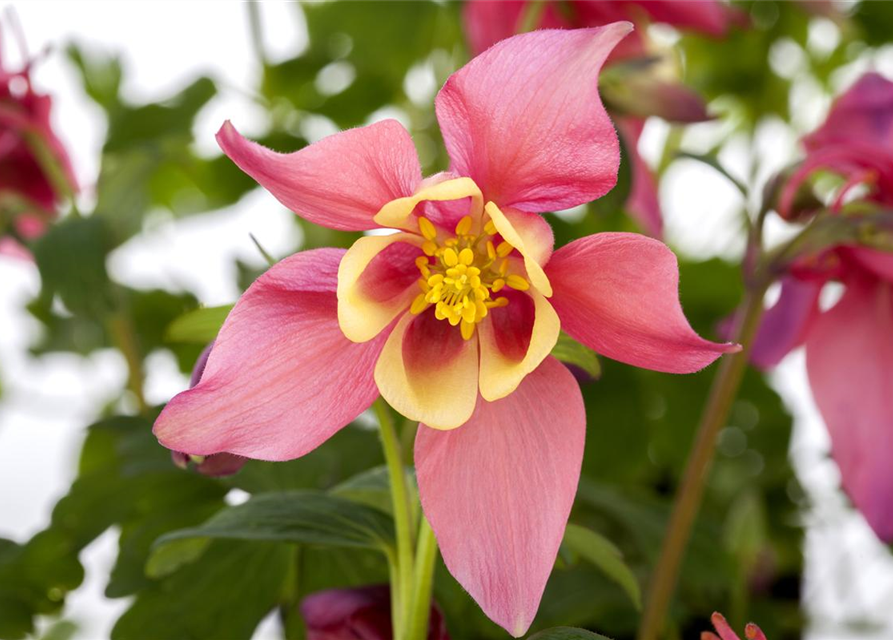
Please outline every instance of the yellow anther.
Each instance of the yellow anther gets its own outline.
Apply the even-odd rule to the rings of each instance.
[[[473,264],[474,260],[474,253],[471,249],[466,247],[459,252],[458,258],[461,264],[467,267]]]
[[[496,249],[492,241],[488,240],[486,244],[486,248],[488,257],[492,262],[497,256]]]
[[[476,321],[479,322],[483,320],[488,314],[488,309],[485,303],[479,300],[475,302],[476,306]]]
[[[469,277],[468,280],[469,284],[473,289],[477,290],[482,284],[480,276],[475,275]]]
[[[415,261],[416,266],[420,269],[428,267],[430,263],[428,258],[424,256],[419,256]]]
[[[455,267],[458,263],[458,256],[454,249],[448,247],[443,254],[443,262],[449,267]]]
[[[501,277],[505,277],[508,271],[509,263],[508,259],[504,259],[500,264],[498,271]]]
[[[444,276],[441,274],[434,274],[429,277],[427,281],[428,284],[433,287],[440,284],[444,282]]]
[[[410,311],[413,315],[417,315],[426,309],[429,303],[427,299],[425,293],[418,295],[413,301],[411,306]]]
[[[422,292],[425,293],[429,292],[431,288],[427,282],[424,278],[418,280],[418,284]]]
[[[421,233],[427,240],[432,241],[436,239],[437,235],[437,231],[433,224],[425,217],[418,217],[418,225]]]
[[[444,244],[449,247],[454,247],[458,245],[458,239],[456,238],[451,238],[446,240]]]
[[[528,281],[524,278],[515,274],[507,276],[506,283],[511,288],[521,291],[525,291],[529,289],[530,285]]]
[[[443,320],[447,317],[445,311],[447,307],[443,302],[437,302],[435,309],[435,317],[439,320]]]
[[[476,311],[476,306],[469,304],[464,307],[461,313],[461,316],[464,321],[468,323],[473,323],[475,319]],[[465,302],[469,301],[466,297]]]
[[[485,288],[481,287],[474,289],[473,293],[477,300],[482,301],[489,297],[489,291]]]
[[[475,328],[475,323],[463,320],[460,328],[461,334],[464,340],[469,340],[473,336]]]
[[[499,278],[494,281],[492,285],[492,292],[496,293],[503,289],[506,284],[506,280]]]
[[[484,227],[484,231],[491,236],[496,234],[497,232],[496,226],[492,220],[488,220]]]
[[[503,241],[496,247],[496,251],[498,256],[503,258],[507,256],[513,251],[514,247],[507,242]]]
[[[432,241],[428,240],[423,243],[421,247],[424,253],[428,256],[434,256],[438,248],[436,244]]]
[[[472,266],[468,268],[466,274],[470,277],[476,276],[480,276],[481,271],[479,268]]]
[[[460,323],[461,319],[461,315],[456,311],[454,307],[447,307],[448,313],[448,321],[452,326],[456,326]]]
[[[500,297],[490,302],[486,303],[490,308],[495,308],[508,306],[509,302],[508,298],[504,297]]]
[[[467,215],[462,218],[457,224],[455,228],[455,233],[459,236],[463,235],[467,235],[471,229],[472,223],[473,222],[472,217]]]

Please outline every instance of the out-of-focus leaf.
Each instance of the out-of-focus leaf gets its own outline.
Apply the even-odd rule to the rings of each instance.
[[[603,636],[583,629],[567,627],[557,627],[545,630],[528,637],[528,640],[611,640]]]
[[[155,640],[159,638],[225,638],[229,640],[249,639],[262,619],[278,604],[294,551],[284,544],[223,540],[212,543],[199,561],[187,565],[165,579],[139,592],[131,607],[117,621],[111,636],[113,640]]]
[[[621,587],[627,594],[637,609],[641,609],[641,593],[637,579],[628,566],[624,563],[622,554],[619,549],[605,537],[591,530],[581,526],[568,523],[562,543],[598,568]]]
[[[172,573],[181,567],[196,560],[204,553],[211,541],[209,538],[186,538],[179,540],[175,540],[159,546],[154,553],[150,556],[146,565],[146,575],[151,578],[162,578]]]
[[[336,496],[310,491],[294,491],[255,495],[246,503],[222,510],[202,525],[169,533],[158,540],[158,549],[171,541],[199,537],[246,540],[292,542],[326,546],[370,548],[388,551],[395,539],[392,520],[380,511]]]
[[[167,326],[165,339],[170,342],[188,342],[197,344],[206,345],[215,339],[226,318],[232,309],[234,305],[225,305],[216,307],[207,307],[194,310],[178,317]]]
[[[550,354],[565,364],[572,365],[581,369],[589,376],[594,379],[599,378],[601,373],[601,367],[598,360],[597,354],[592,350],[578,342],[563,332],[561,332],[557,341]]]
[[[40,640],[72,640],[76,635],[78,631],[78,625],[69,620],[60,620],[49,627],[43,634]]]
[[[101,218],[69,218],[51,227],[34,246],[34,256],[42,278],[42,297],[48,300],[54,295],[58,295],[68,310],[77,315],[102,318],[111,310],[113,303],[105,263],[111,244],[107,228]]]
[[[85,91],[97,104],[107,111],[114,110],[120,106],[119,93],[123,74],[120,59],[116,57],[109,57],[93,55],[86,53],[78,46],[70,43],[66,48],[66,53],[70,61],[75,65],[81,76]]]

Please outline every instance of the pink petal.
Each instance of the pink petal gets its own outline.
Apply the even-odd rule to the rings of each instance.
[[[711,615],[711,621],[722,640],[740,640],[736,633],[731,628],[725,618],[720,613],[716,612]]]
[[[872,272],[882,279],[893,282],[893,254],[863,247],[853,247],[846,251],[858,264]]]
[[[818,129],[803,140],[805,146],[810,152],[834,144],[848,144],[854,141],[859,141],[888,148],[893,147],[893,83],[877,73],[869,72],[862,76],[855,84],[836,100],[824,124]]]
[[[622,233],[600,233],[577,240],[556,251],[545,269],[555,291],[551,301],[561,320],[562,326],[571,336],[604,356],[640,367],[672,373],[690,373],[705,367],[723,354],[739,351],[739,345],[714,343],[697,336],[685,318],[678,297],[678,267],[674,254],[661,242],[638,234]]]
[[[298,253],[278,263],[257,280],[240,299],[222,327],[198,385],[172,399],[156,421],[154,431],[160,442],[170,449],[196,455],[207,455],[223,452],[264,460],[286,460],[300,457],[318,446],[368,407],[378,394],[373,378],[373,368],[386,336],[358,345],[346,339],[338,326],[335,289],[338,265],[344,252],[336,249],[319,249]]]
[[[890,462],[890,452],[893,448],[893,291],[890,284],[869,277],[855,278],[849,280],[845,294],[837,305],[817,319],[807,339],[807,370],[814,397],[831,435],[833,457],[840,467],[843,487],[879,537],[888,542],[893,541],[893,468]]]
[[[570,371],[550,356],[510,396],[492,403],[479,400],[474,415],[464,426],[451,431],[439,431],[422,426],[416,438],[415,457],[420,495],[424,511],[433,528],[448,569],[492,620],[516,637],[523,635],[533,620],[557,554],[576,491],[581,466],[585,435],[585,410],[579,389]]]
[[[631,189],[626,203],[626,207],[630,215],[648,235],[657,238],[661,238],[663,229],[662,212],[660,207],[657,184],[651,169],[638,152],[638,141],[644,126],[644,120],[629,118],[618,118],[616,122],[619,130],[624,140],[632,170]]]
[[[510,37],[518,33],[524,13],[531,6],[529,0],[470,0],[465,3],[463,10],[463,25],[472,52],[477,55],[499,41]],[[569,23],[556,11],[553,3],[549,2],[542,9],[542,14],[535,28],[555,28],[570,27]]]
[[[624,4],[628,6],[637,5],[647,13],[652,21],[663,23],[682,29],[695,31],[714,36],[722,36],[726,31],[731,23],[737,19],[734,10],[725,3],[717,0],[700,0],[696,1],[686,0],[633,0]]]
[[[421,181],[421,173],[415,148],[407,131],[396,120],[385,121],[335,134],[296,152],[288,154],[277,153],[242,137],[228,120],[217,134],[218,143],[226,154],[243,170],[268,190],[285,206],[307,220],[333,229],[350,230],[365,230],[379,227],[372,218],[387,202],[412,194]]]
[[[763,369],[768,369],[777,365],[788,352],[801,345],[812,322],[818,314],[818,298],[824,284],[824,280],[801,280],[789,275],[781,281],[781,293],[777,302],[765,312],[752,347],[750,358],[755,365]]]
[[[609,51],[632,29],[630,23],[616,23],[602,28],[577,30],[543,30],[515,36],[493,46],[451,76],[436,98],[437,115],[455,173],[473,178],[486,197],[502,207],[512,206],[525,211],[541,212],[563,209],[596,199],[611,189],[616,183],[619,155],[616,134],[598,95],[598,73]]]

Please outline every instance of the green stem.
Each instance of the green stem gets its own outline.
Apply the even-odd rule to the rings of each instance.
[[[391,583],[392,609],[400,613],[393,617],[394,640],[403,640],[408,619],[413,580],[413,546],[411,513],[405,473],[398,437],[389,409],[382,398],[378,398],[373,405],[380,424],[380,434],[389,475],[397,540],[396,581]]]
[[[415,569],[407,640],[425,640],[428,634],[429,619],[437,554],[438,549],[436,539],[429,523],[423,514],[420,525],[415,561]]]
[[[743,311],[735,331],[735,341],[743,345],[743,351],[724,357],[712,386],[707,404],[702,415],[695,443],[678,490],[656,569],[651,582],[638,640],[656,640],[663,629],[666,615],[677,581],[679,571],[696,515],[700,506],[707,478],[714,455],[716,439],[719,431],[726,423],[733,401],[737,394],[746,368],[750,347],[757,330],[763,309],[763,296],[767,285],[761,284],[748,290],[743,305]]]

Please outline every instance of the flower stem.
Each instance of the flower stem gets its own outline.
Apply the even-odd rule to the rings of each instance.
[[[690,535],[693,523],[699,509],[714,453],[717,434],[725,423],[745,372],[751,344],[758,328],[763,309],[764,283],[749,289],[745,297],[734,335],[736,342],[742,344],[743,350],[736,354],[725,356],[722,360],[701,419],[693,450],[690,455],[674,504],[658,563],[652,579],[637,640],[656,640],[663,629],[665,618],[678,578],[678,574]]]
[[[428,634],[429,620],[433,587],[433,579],[436,567],[437,549],[437,543],[432,529],[426,518],[422,514],[418,537],[418,542],[415,559],[415,569],[407,640],[425,640]]]
[[[396,574],[396,582],[392,579],[391,589],[392,610],[400,613],[393,616],[394,640],[404,640],[406,627],[409,617],[413,580],[413,548],[411,512],[405,474],[398,436],[389,409],[382,398],[378,398],[373,405],[379,422],[381,439],[389,476],[397,541]]]

